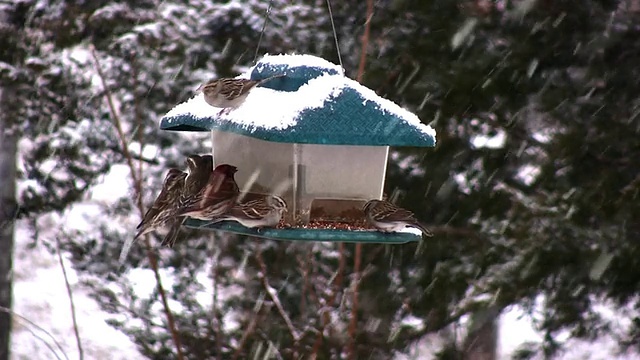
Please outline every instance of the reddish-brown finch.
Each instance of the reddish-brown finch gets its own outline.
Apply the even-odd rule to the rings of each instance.
[[[235,221],[248,228],[275,227],[280,221],[285,212],[287,212],[287,204],[282,198],[276,195],[267,195],[267,196],[241,203],[235,204],[228,212],[213,220],[212,223],[216,223],[222,221]]]
[[[413,227],[421,230],[424,235],[431,238],[434,234],[424,225],[417,220],[412,212],[398,207],[390,202],[383,200],[370,200],[363,207],[363,209],[367,222],[380,231],[385,232],[396,232],[408,227]]]
[[[207,183],[213,169],[213,157],[209,155],[202,156],[194,154],[188,156],[185,162],[188,168],[188,173],[184,181],[184,186],[179,198],[178,204],[175,206],[178,208],[183,205],[190,194],[197,194]],[[171,226],[167,234],[160,245],[164,246],[173,247],[185,218],[184,216],[175,216],[171,221]]]
[[[187,174],[180,170],[171,168],[165,178],[161,192],[144,216],[143,219],[137,227],[138,231],[135,237],[136,238],[155,230],[165,225],[169,220],[173,218],[180,195],[184,186],[184,182]]]
[[[237,167],[227,164],[223,164],[217,166],[211,174],[205,187],[196,194],[187,198],[186,201],[177,212],[177,216],[187,216],[198,219],[205,220],[210,220],[219,216],[227,212],[235,203],[239,194],[239,189],[234,179],[234,175],[237,171]]]
[[[283,73],[260,80],[226,78],[214,79],[200,86],[196,91],[202,91],[206,102],[213,107],[223,108],[219,115],[226,110],[239,107],[246,99],[250,91],[259,85],[272,79],[285,76]]]

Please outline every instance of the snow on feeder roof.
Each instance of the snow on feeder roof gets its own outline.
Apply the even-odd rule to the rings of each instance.
[[[225,113],[207,104],[202,93],[170,110],[161,120],[160,129],[179,131],[212,131],[213,143],[212,152],[215,164],[228,163],[238,167],[236,178],[239,186],[252,193],[277,193],[285,199],[290,209],[284,219],[293,228],[249,229],[235,223],[226,222],[210,225],[191,219],[185,225],[192,227],[204,227],[249,235],[285,240],[305,240],[397,243],[421,240],[420,233],[412,229],[396,233],[384,233],[362,230],[364,221],[361,206],[368,200],[382,198],[389,146],[407,146],[430,147],[435,146],[435,130],[424,124],[413,114],[358,83],[344,76],[341,68],[323,59],[309,55],[268,55],[241,77],[257,80],[281,74],[286,76],[272,79],[253,89],[242,105]]]
[[[268,141],[311,144],[345,145],[404,146],[435,147],[435,131],[429,126],[421,123],[417,116],[392,102],[379,96],[373,91],[343,75],[341,68],[323,59],[308,55],[267,55],[246,74],[241,76],[257,80],[278,74],[286,74],[285,77],[273,79],[252,91],[243,105],[225,115],[218,116],[219,110],[208,105],[201,93],[174,108],[162,118],[160,126],[162,130],[175,130],[198,131],[221,130]]]

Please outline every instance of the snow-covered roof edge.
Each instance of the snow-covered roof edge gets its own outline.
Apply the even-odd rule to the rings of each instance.
[[[186,102],[180,104],[166,114],[161,121],[161,128],[168,130],[216,130],[229,131],[270,141],[327,144],[413,146],[435,146],[435,130],[422,122],[416,115],[394,103],[377,95],[374,91],[343,75],[341,67],[311,55],[267,55],[245,73],[244,78],[261,79],[277,73],[284,73],[285,77],[274,79],[253,90],[243,105],[224,114],[220,114],[221,109],[209,106],[201,93]]]

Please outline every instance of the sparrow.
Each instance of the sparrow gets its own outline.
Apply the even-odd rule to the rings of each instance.
[[[163,226],[174,216],[176,208],[187,174],[177,168],[170,169],[165,178],[162,189],[151,207],[145,214],[143,219],[137,227],[138,231],[134,238],[135,239],[145,234],[155,230]]]
[[[202,156],[194,154],[188,156],[185,162],[188,169],[188,173],[185,179],[183,188],[179,197],[177,208],[186,203],[189,194],[197,194],[207,183],[210,175],[213,169],[213,158],[210,154]],[[165,236],[161,244],[163,246],[173,247],[178,236],[182,225],[187,217],[179,216],[171,220],[171,225],[169,231]]]
[[[213,219],[212,223],[216,223],[222,221],[235,221],[248,228],[274,227],[279,224],[282,217],[287,210],[287,204],[282,198],[276,195],[267,195],[267,196],[241,203],[236,204],[224,214],[217,218]]]
[[[418,221],[412,212],[401,208],[385,200],[373,200],[367,201],[362,208],[368,223],[380,231],[385,232],[396,232],[408,227],[413,227],[421,230],[424,235],[431,238],[434,234],[423,224]]]
[[[235,182],[234,175],[237,171],[237,167],[227,164],[221,164],[216,167],[209,177],[207,184],[196,194],[188,194],[184,202],[177,211],[176,216],[189,216],[193,218],[204,220],[209,220],[217,217],[225,213],[235,204],[239,194],[239,189],[237,183]]]
[[[200,86],[196,91],[202,91],[206,103],[214,107],[223,108],[219,115],[226,110],[239,107],[246,99],[252,89],[263,83],[273,79],[285,76],[283,73],[260,80],[230,78],[222,78],[212,80]]]

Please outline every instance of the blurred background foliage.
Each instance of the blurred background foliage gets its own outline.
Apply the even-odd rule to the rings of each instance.
[[[393,149],[385,190],[431,225],[437,236],[419,245],[364,245],[357,336],[357,358],[385,359],[404,351],[431,333],[445,331],[466,318],[467,323],[494,324],[497,314],[515,304],[536,315],[545,341],[518,353],[521,358],[559,355],[558,333],[567,330],[572,338],[594,339],[609,331],[610,323],[596,312],[598,303],[635,310],[625,333],[616,337],[621,347],[638,350],[640,267],[640,65],[640,2],[636,0],[605,1],[587,0],[376,0],[363,84],[414,112],[437,130],[437,146],[432,149]],[[156,124],[161,116],[178,103],[189,98],[200,83],[216,76],[231,76],[251,66],[269,2],[256,0],[216,1],[54,1],[22,0],[2,5],[11,20],[0,27],[0,81],[17,89],[14,127],[20,134],[19,185],[20,216],[30,219],[35,235],[42,226],[42,216],[90,200],[90,190],[113,165],[126,163],[111,121],[112,115],[88,49],[94,45],[136,161],[143,164],[144,200],[147,205],[157,193],[167,166],[181,166],[184,154],[209,150],[207,136],[161,132]],[[158,249],[161,273],[174,278],[166,288],[176,314],[177,326],[188,358],[241,358],[275,346],[283,358],[342,358],[348,339],[353,245],[346,245],[346,274],[336,276],[339,262],[336,245],[268,241],[186,230],[185,239],[175,250]],[[133,270],[150,268],[142,244],[135,245],[123,270],[117,261],[121,246],[139,220],[132,195],[102,206],[104,214],[92,231],[73,232],[60,229],[58,234],[81,276],[103,308],[114,315],[111,323],[133,338],[144,355],[154,359],[173,358],[175,350],[159,309],[158,293],[136,294],[128,276]],[[325,0],[274,1],[259,53],[310,53],[338,62]],[[333,12],[346,75],[355,79],[366,17],[366,1],[333,1]],[[295,341],[274,303],[266,293],[264,279],[273,287],[300,337]],[[471,358],[466,345],[451,337],[440,358]],[[421,326],[407,326],[408,315],[420,319]],[[35,236],[36,245],[47,246],[52,239]]]

